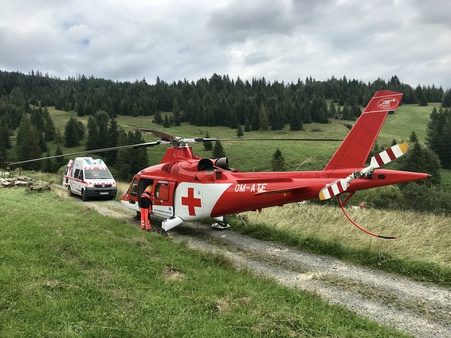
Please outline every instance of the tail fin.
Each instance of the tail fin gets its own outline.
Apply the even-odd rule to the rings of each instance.
[[[327,165],[324,170],[331,170],[349,168],[362,167],[367,159],[382,126],[389,111],[394,111],[399,105],[403,94],[398,92],[384,90],[376,92],[361,115]]]

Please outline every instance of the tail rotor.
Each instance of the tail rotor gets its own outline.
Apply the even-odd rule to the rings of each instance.
[[[371,178],[373,174],[375,169],[379,168],[402,156],[407,152],[408,148],[408,144],[406,142],[399,144],[397,144],[391,147],[372,157],[369,166],[365,168],[360,171],[356,171],[351,174],[347,177],[333,182],[327,185],[320,191],[319,196],[320,200],[324,200],[329,199],[342,193],[346,191],[353,180],[366,177],[367,178]]]

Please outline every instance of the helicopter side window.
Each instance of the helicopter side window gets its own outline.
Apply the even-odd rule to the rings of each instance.
[[[165,201],[169,200],[170,186],[167,184],[159,183],[161,184],[157,184],[155,190],[155,197],[160,200]]]

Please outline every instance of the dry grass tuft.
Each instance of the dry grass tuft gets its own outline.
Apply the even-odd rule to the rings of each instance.
[[[165,270],[164,276],[166,280],[173,281],[182,281],[186,279],[186,278],[185,274],[181,271],[173,267],[167,267]]]
[[[388,236],[393,235],[397,236],[397,240],[386,240],[367,235],[355,228],[346,218],[338,207],[307,204],[292,204],[281,207],[265,208],[261,213],[249,212],[244,214],[251,222],[263,224],[303,237],[310,236],[320,237],[325,240],[337,241],[353,248],[364,249],[370,248],[376,251],[387,253],[399,258],[408,258],[424,262],[432,262],[447,267],[451,267],[451,222],[450,217],[438,215],[398,211],[391,211],[372,209],[346,209],[351,217],[361,226],[375,233]]]

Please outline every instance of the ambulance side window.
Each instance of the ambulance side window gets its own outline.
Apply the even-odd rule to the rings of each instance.
[[[73,177],[76,178],[78,178],[80,170],[78,169],[76,169]]]
[[[130,193],[131,196],[135,196],[135,197],[137,196],[138,188],[138,179],[136,178],[132,181]]]
[[[79,175],[78,179],[79,178],[81,180],[85,179],[84,178],[83,172],[84,174],[83,170],[80,170]]]

